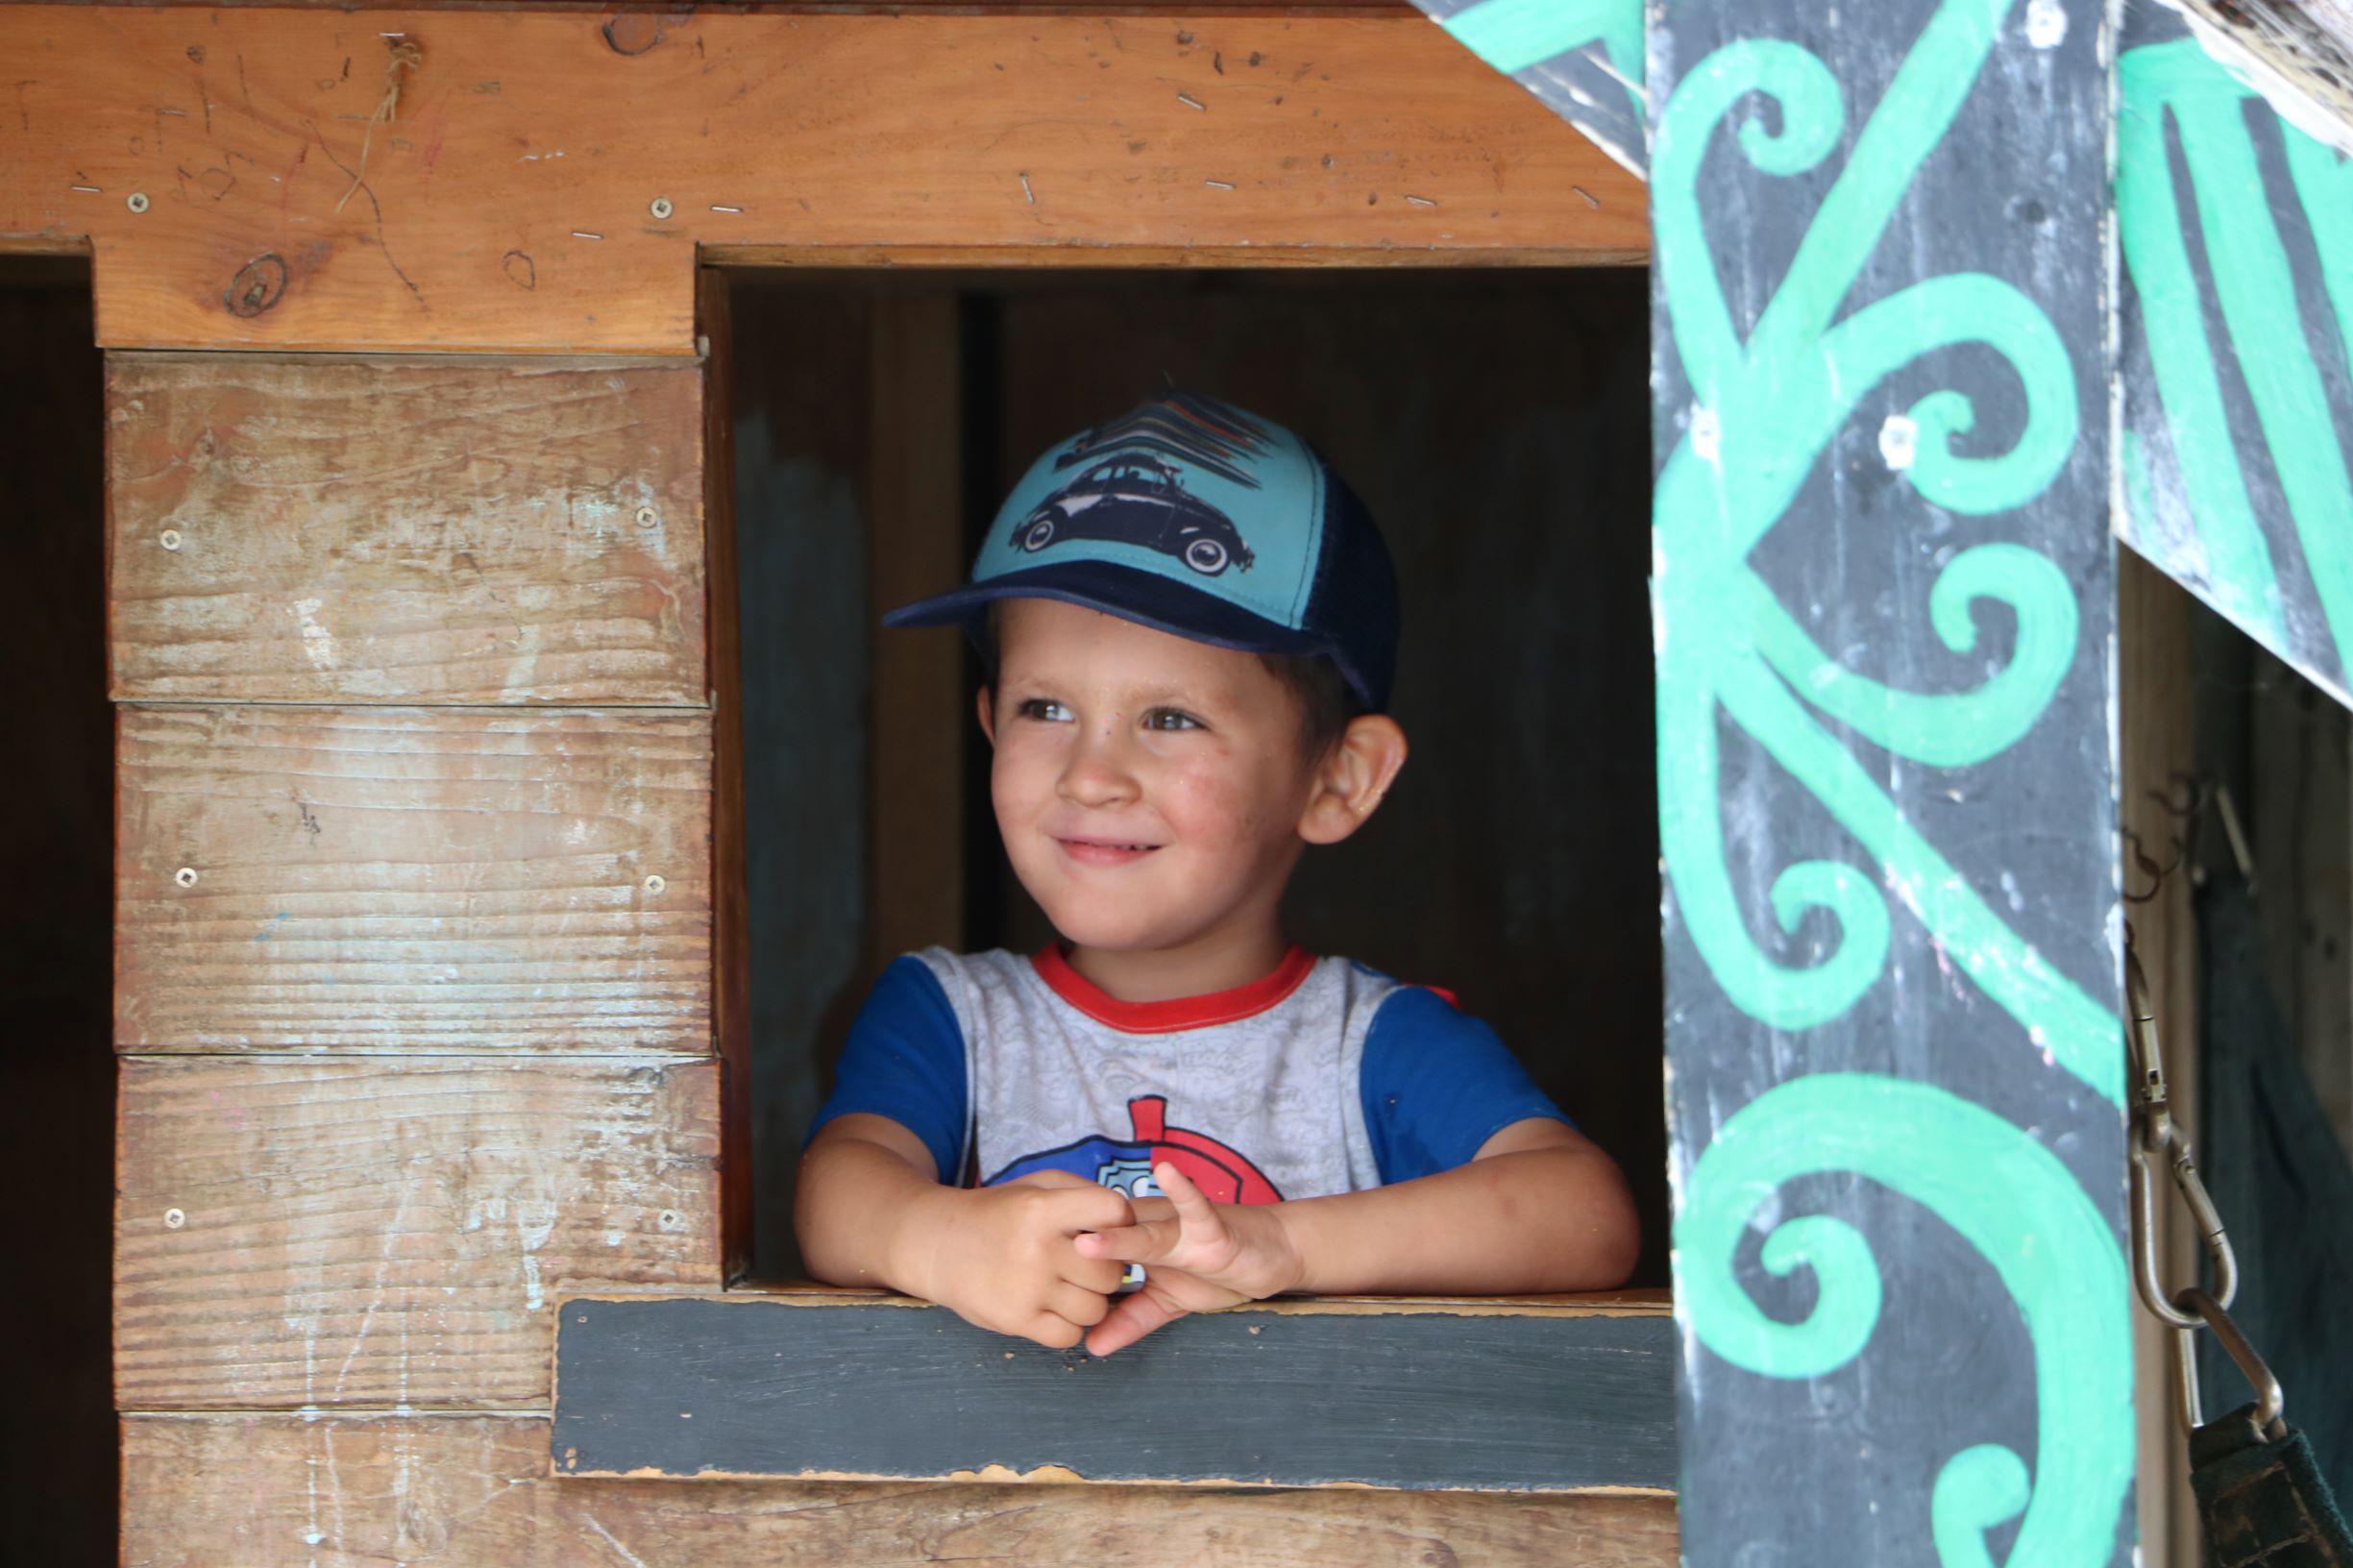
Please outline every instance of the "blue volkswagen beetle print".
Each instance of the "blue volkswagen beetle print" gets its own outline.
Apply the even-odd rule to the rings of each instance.
[[[1229,518],[1182,487],[1177,470],[1151,457],[1132,453],[1095,464],[1042,502],[1017,525],[1010,543],[1031,554],[1069,539],[1096,539],[1140,545],[1173,557],[1200,575],[1215,577],[1231,567],[1248,571],[1255,557]]]

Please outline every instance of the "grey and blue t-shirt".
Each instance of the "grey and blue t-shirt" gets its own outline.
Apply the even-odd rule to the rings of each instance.
[[[1567,1120],[1492,1032],[1440,992],[1294,946],[1273,974],[1229,992],[1157,1003],[1122,1003],[1088,982],[1052,947],[1030,958],[999,950],[960,956],[936,948],[896,960],[877,983],[853,1025],[831,1096],[816,1125],[851,1113],[879,1114],[906,1127],[929,1147],[943,1182],[988,1186],[1051,1167],[1136,1196],[1154,1195],[1153,1164],[1172,1162],[1214,1202],[1262,1203],[1351,1192],[1466,1164],[1493,1133],[1530,1116]]]

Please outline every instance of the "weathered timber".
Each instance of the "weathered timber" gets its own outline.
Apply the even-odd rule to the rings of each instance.
[[[124,1409],[306,1406],[544,1407],[550,1395],[550,1306],[563,1281],[694,1286],[718,1284],[718,1065],[639,1060],[494,1062],[443,1057],[390,1061],[127,1060],[121,1068],[114,1304],[117,1405]]]
[[[351,358],[114,354],[108,362],[110,638],[113,696],[133,699],[706,705],[699,368],[557,360]]]
[[[962,1568],[1165,1568],[1171,1564],[1214,1564],[1218,1568],[1413,1568],[1458,1563],[1492,1568],[1671,1568],[1677,1562],[1675,1504],[1669,1498],[1387,1492],[880,1483],[592,1482],[551,1479],[544,1418],[460,1415],[403,1417],[135,1417],[123,1422],[126,1507],[122,1561],[130,1568],[187,1568],[208,1563],[365,1568],[395,1561],[422,1567],[577,1568],[579,1564],[770,1568],[778,1563],[886,1568],[953,1561]]]
[[[1248,265],[1437,254],[1552,264],[1639,257],[1648,245],[1640,187],[1583,138],[1465,52],[1445,47],[1421,17],[723,14],[674,18],[625,52],[598,13],[511,10],[419,12],[402,24],[422,59],[400,76],[396,115],[369,130],[394,64],[384,29],[333,12],[0,6],[0,52],[17,62],[0,159],[0,241],[97,251],[99,337],[110,347],[522,348],[691,352],[697,248],[737,262],[811,247],[981,247],[1010,261],[1066,248],[1111,262],[1122,247]]]
[[[951,1479],[1042,1475],[1044,1479],[1551,1491],[1671,1488],[1675,1481],[1674,1324],[1662,1306],[1642,1313],[1528,1304],[1501,1311],[1399,1302],[1378,1311],[1250,1309],[1185,1318],[1110,1359],[1050,1350],[974,1328],[944,1308],[899,1299],[777,1297],[565,1300],[558,1311],[554,1462],[562,1474]]]
[[[2131,1296],[2124,1261],[2109,412],[2110,7],[2094,0],[1891,0],[1859,22],[1813,0],[1666,0],[1648,13],[1654,252],[1654,603],[1677,1302],[1681,1324],[1682,1550],[1694,1566],[1833,1560],[1902,1568],[1990,1556],[2096,1568],[2134,1561]]]
[[[135,1051],[311,1048],[470,1051],[514,1047],[711,1049],[711,742],[709,714],[130,706],[121,710],[118,736],[116,1045]]]

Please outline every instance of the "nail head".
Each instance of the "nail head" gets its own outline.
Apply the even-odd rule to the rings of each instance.
[[[135,191],[128,195],[126,204],[130,211],[135,214],[145,213],[151,206],[150,199],[146,193]]]

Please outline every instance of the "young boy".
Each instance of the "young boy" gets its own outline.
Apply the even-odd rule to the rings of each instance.
[[[1399,621],[1392,569],[1369,517],[1322,458],[1288,430],[1206,399],[1170,394],[1040,457],[1000,511],[966,587],[893,613],[892,625],[963,623],[982,639],[988,680],[977,696],[998,824],[1013,869],[1064,940],[1034,957],[929,951],[895,962],[861,1011],[801,1168],[797,1220],[808,1267],[833,1283],[887,1286],[944,1304],[980,1327],[1107,1356],[1179,1315],[1290,1291],[1503,1293],[1611,1287],[1631,1271],[1638,1235],[1625,1182],[1609,1158],[1570,1127],[1493,1034],[1442,995],[1285,942],[1278,903],[1304,846],[1345,840],[1377,807],[1407,756],[1404,732],[1385,713]],[[1497,810],[1549,810],[1542,798],[1503,790]]]

